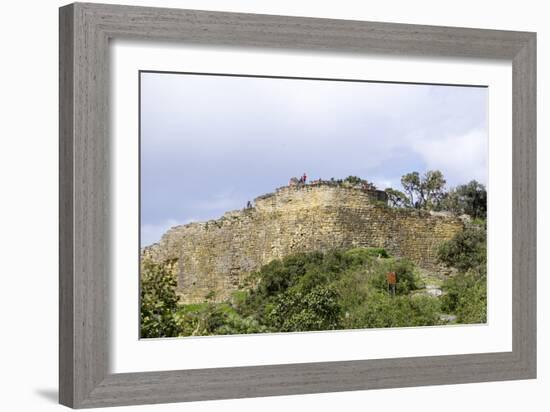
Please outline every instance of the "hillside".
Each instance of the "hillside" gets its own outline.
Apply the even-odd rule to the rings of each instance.
[[[443,269],[437,260],[437,247],[465,229],[461,219],[445,214],[413,209],[400,209],[387,206],[385,193],[377,190],[320,183],[278,188],[275,192],[256,198],[251,207],[227,213],[220,219],[174,227],[165,234],[159,243],[143,249],[141,258],[160,263],[170,260],[174,262],[172,269],[176,277],[177,293],[183,303],[200,303],[208,299],[214,302],[221,302],[229,299],[248,275],[274,260],[298,253],[365,248],[382,248],[396,258],[406,258],[422,269],[437,273]]]
[[[141,333],[143,337],[220,335],[277,332],[288,332],[443,325],[451,323],[486,323],[486,284],[483,230],[474,229],[476,234],[465,239],[474,249],[461,251],[480,258],[478,267],[469,267],[467,273],[458,273],[432,286],[410,260],[391,257],[384,249],[357,248],[341,251],[298,253],[274,260],[247,276],[226,300],[214,302],[214,296],[208,296],[202,303],[180,304],[175,293],[175,279],[169,266],[155,264],[147,261],[144,267],[145,276],[142,289]],[[397,281],[394,289],[388,285],[388,273],[394,273]],[[441,255],[452,260],[458,255],[448,254],[449,248]],[[456,238],[446,244],[452,248],[457,245]],[[477,238],[476,244],[469,242]]]

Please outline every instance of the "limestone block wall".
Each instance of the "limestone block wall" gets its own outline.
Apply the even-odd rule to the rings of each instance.
[[[383,192],[371,191],[327,185],[308,185],[299,187],[284,187],[271,194],[256,198],[254,208],[229,212],[220,219],[174,227],[165,234],[159,243],[144,249],[141,253],[159,262],[168,259],[177,258],[178,291],[184,303],[202,302],[206,295],[214,293],[214,300],[224,300],[236,288],[244,276],[272,260],[295,252],[356,247],[384,247],[391,255],[407,257],[421,267],[432,270],[437,268],[436,255],[438,245],[463,229],[463,222],[458,218],[421,211],[389,208],[379,200],[384,199]]]

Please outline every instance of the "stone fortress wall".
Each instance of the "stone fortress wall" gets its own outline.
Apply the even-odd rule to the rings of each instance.
[[[253,207],[227,213],[220,219],[174,227],[165,233],[159,243],[143,249],[141,254],[159,262],[169,259],[177,259],[178,293],[183,303],[195,303],[204,301],[206,296],[214,296],[213,301],[220,301],[228,297],[238,286],[244,276],[275,259],[297,252],[357,247],[383,247],[392,255],[408,258],[421,267],[430,270],[438,270],[436,255],[438,246],[464,228],[463,222],[458,218],[447,215],[418,210],[389,208],[385,203],[385,192],[324,184],[281,187],[276,192],[255,198]]]

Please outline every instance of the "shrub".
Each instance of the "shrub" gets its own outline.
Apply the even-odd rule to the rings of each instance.
[[[440,306],[439,300],[433,297],[420,295],[414,296],[400,296],[392,297],[386,293],[378,291],[369,296],[368,300],[359,309],[355,316],[357,320],[355,327],[370,328],[402,327],[417,326],[430,326],[439,324]]]
[[[250,317],[242,317],[229,303],[208,303],[204,304],[200,304],[182,305],[177,317],[180,330],[179,336],[200,336],[215,335],[240,334],[266,332],[267,328],[261,325],[254,319]]]
[[[377,266],[375,273],[370,279],[370,285],[381,291],[388,291],[387,272],[395,272],[397,281],[396,286],[396,294],[401,295],[405,295],[419,288],[419,282],[417,274],[415,272],[415,265],[410,261],[406,259],[394,259]]]
[[[486,244],[486,233],[485,226],[471,227],[458,234],[452,239],[441,246],[438,255],[440,260],[447,265],[458,269],[459,273],[454,275],[443,283],[442,287],[445,293],[441,298],[443,311],[456,314],[458,323],[485,323],[487,316],[487,283],[486,279],[487,269]]]
[[[441,304],[439,299],[434,297],[423,295],[414,295],[409,297],[410,313],[410,317],[406,326],[431,326],[440,324]]]
[[[362,183],[363,181],[364,180],[359,177],[350,175],[344,179],[344,181],[353,185],[358,185]]]
[[[333,287],[317,286],[304,296],[300,291],[290,290],[278,297],[275,303],[267,314],[264,320],[269,328],[279,331],[304,331],[327,330],[337,329],[340,324],[340,318],[341,308],[338,302],[338,293]]]
[[[458,233],[450,240],[442,244],[438,250],[438,260],[447,266],[456,268],[461,272],[465,272],[472,269],[486,273],[486,232],[484,228],[472,227]]]
[[[179,328],[175,316],[178,306],[178,298],[175,292],[176,284],[176,280],[172,269],[175,261],[168,261],[163,264],[158,264],[147,260],[142,263],[141,269],[140,314],[141,318],[140,327],[140,337],[145,338],[174,337],[178,335]]]
[[[389,256],[385,249],[381,248],[355,248],[345,251],[344,256],[350,260],[350,264],[354,266],[362,265],[367,263],[373,258],[389,258]]]
[[[462,273],[455,275],[444,282],[442,288],[446,293],[441,297],[442,307],[443,311],[456,314],[458,323],[485,323],[487,319],[487,291],[486,276],[470,272],[468,273]]]

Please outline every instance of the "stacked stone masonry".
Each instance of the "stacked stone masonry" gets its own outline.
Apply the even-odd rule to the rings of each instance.
[[[226,299],[246,275],[274,259],[298,252],[358,247],[382,247],[395,256],[408,258],[424,269],[438,270],[436,256],[438,246],[464,228],[463,222],[456,217],[417,210],[389,208],[384,202],[384,192],[329,185],[306,185],[295,187],[282,187],[274,193],[256,198],[252,208],[228,212],[220,219],[174,227],[167,232],[158,243],[143,249],[141,254],[158,262],[168,259],[177,259],[176,267],[178,284],[177,291],[184,303],[203,302],[207,295],[218,301]]]

